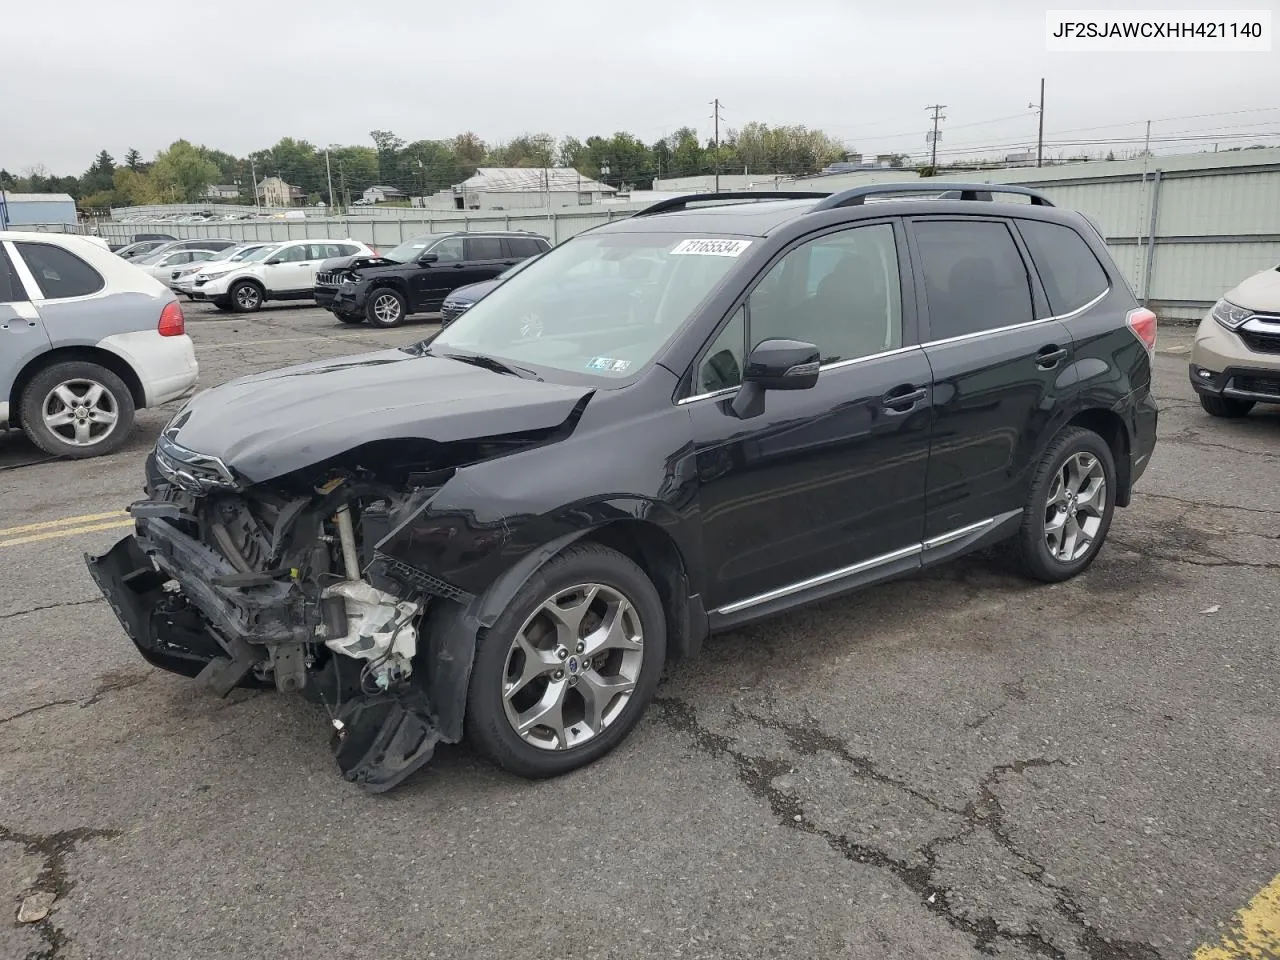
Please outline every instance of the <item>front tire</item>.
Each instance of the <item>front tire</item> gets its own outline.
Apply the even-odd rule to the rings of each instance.
[[[230,302],[233,310],[238,313],[248,313],[257,312],[261,307],[264,299],[262,288],[250,281],[241,281],[232,286],[229,292]]]
[[[1199,398],[1202,408],[1212,416],[1219,418],[1236,419],[1246,416],[1255,405],[1254,401],[1237,399],[1204,394],[1199,394]]]
[[[95,363],[82,361],[70,361],[53,364],[37,373],[24,389],[21,400],[21,421],[27,434],[35,445],[48,454],[75,459],[84,459],[111,453],[125,443],[133,426],[135,413],[133,397],[124,382],[112,371]]]
[[[1108,445],[1098,434],[1082,428],[1068,427],[1051,443],[1034,475],[1021,527],[1014,539],[1014,559],[1021,572],[1030,578],[1050,583],[1065,581],[1081,573],[1092,563],[1105,540],[1113,515],[1117,485],[1114,458]]]
[[[397,326],[404,320],[407,307],[404,297],[394,289],[383,287],[370,292],[366,306],[366,317],[370,325],[381,328],[389,328]]]
[[[616,551],[597,544],[574,545],[545,563],[521,588],[479,643],[469,684],[467,715],[468,737],[483,754],[505,770],[531,779],[557,776],[597,760],[616,747],[637,724],[654,695],[666,657],[665,611],[653,583],[636,564]]]

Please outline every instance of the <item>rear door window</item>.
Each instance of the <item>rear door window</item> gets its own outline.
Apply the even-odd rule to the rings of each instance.
[[[503,258],[501,239],[494,237],[487,238],[466,238],[466,254],[465,258],[469,261],[480,261],[499,260]]]
[[[1110,287],[1109,278],[1093,252],[1081,236],[1069,227],[1044,221],[1020,220],[1017,225],[1032,258],[1054,315],[1068,314],[1088,304]]]
[[[103,289],[105,282],[100,274],[85,261],[62,247],[44,243],[19,241],[13,244],[34,276],[42,295],[46,299],[64,299],[90,295]]]
[[[1035,319],[1029,278],[1026,266],[1009,229],[1003,222],[975,220],[917,220],[911,226],[919,253],[929,315],[929,340],[936,341],[980,333],[1029,322]]]

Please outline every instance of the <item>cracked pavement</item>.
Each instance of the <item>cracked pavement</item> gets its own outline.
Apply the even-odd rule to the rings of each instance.
[[[1162,440],[1131,508],[1118,512],[1109,543],[1087,575],[1057,587],[1033,586],[1008,575],[995,555],[983,555],[711,640],[700,659],[670,668],[648,719],[613,756],[565,778],[532,784],[497,772],[465,748],[443,749],[429,768],[391,795],[365,797],[336,776],[322,711],[294,697],[238,691],[225,701],[198,696],[187,681],[150,668],[135,654],[85,573],[80,554],[108,547],[124,530],[88,532],[0,549],[0,902],[0,957],[24,959],[362,957],[393,950],[417,957],[809,957],[1159,960],[1188,957],[1280,870],[1280,718],[1276,620],[1280,589],[1280,411],[1258,411],[1243,422],[1210,421],[1185,385],[1187,329],[1163,328],[1157,366]],[[418,339],[422,326],[387,332],[340,327],[318,311],[288,307],[230,320],[195,306],[188,310],[206,385],[254,370]],[[170,411],[143,411],[139,433],[120,454],[88,463],[42,463],[21,438],[0,438],[6,526],[121,508],[138,494],[141,459]],[[38,892],[57,896],[49,917],[31,925],[14,922],[22,899]]]

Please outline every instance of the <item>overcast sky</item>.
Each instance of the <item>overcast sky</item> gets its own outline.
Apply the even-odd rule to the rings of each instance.
[[[652,0],[623,4],[569,0],[489,0],[479,3],[412,0],[361,6],[348,0],[310,0],[286,5],[238,0],[111,0],[0,0],[4,77],[0,116],[0,167],[20,173],[39,163],[58,174],[80,174],[103,147],[119,159],[133,146],[149,158],[178,137],[241,155],[290,135],[316,143],[371,143],[370,129],[391,129],[407,140],[445,138],[470,129],[490,143],[537,130],[578,137],[627,130],[650,142],[687,124],[710,136],[711,99],[721,98],[725,125],[801,123],[826,130],[860,151],[924,153],[929,103],[946,104],[940,154],[1034,142],[1039,79],[1046,77],[1046,141],[1143,135],[1144,119],[1157,119],[1152,136],[1223,136],[1258,133],[1280,143],[1280,54],[1086,54],[1045,52],[1043,7],[1024,0]],[[1239,0],[1231,6],[1275,7],[1276,0]],[[1100,148],[1051,146],[1050,154]],[[1197,5],[1164,0],[1163,9]]]

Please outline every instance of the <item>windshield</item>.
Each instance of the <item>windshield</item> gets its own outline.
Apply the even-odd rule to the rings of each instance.
[[[430,353],[480,354],[529,366],[550,368],[612,379],[626,378],[638,372],[662,347],[728,273],[752,241],[745,238],[704,238],[671,233],[587,233],[547,252],[523,270],[512,272],[503,282],[430,341]]]
[[[401,263],[408,263],[420,255],[436,242],[441,239],[443,235],[430,234],[413,238],[399,245],[381,256],[385,259]]]
[[[237,262],[256,262],[265,259],[270,252],[276,249],[276,245],[267,245],[262,247],[252,248],[233,257],[231,259]]]

